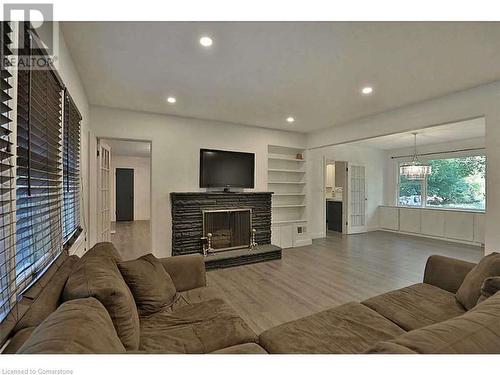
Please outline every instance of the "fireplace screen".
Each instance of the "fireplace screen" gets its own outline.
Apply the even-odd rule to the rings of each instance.
[[[251,219],[252,209],[227,209],[225,210],[207,210],[203,211],[203,233],[206,238],[211,233],[211,246],[214,251],[219,251],[250,247],[251,237]]]

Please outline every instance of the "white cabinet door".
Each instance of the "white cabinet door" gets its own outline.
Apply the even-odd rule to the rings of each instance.
[[[330,188],[334,188],[335,186],[334,180],[335,176],[335,167],[333,164],[329,164],[326,168],[327,170],[326,183],[326,187]]]
[[[421,217],[421,233],[426,235],[440,237],[444,237],[444,230],[445,216],[443,211],[435,210],[437,211],[427,210],[422,210]]]
[[[379,207],[379,213],[380,227],[384,229],[395,230],[399,230],[399,209],[392,207]]]
[[[399,225],[400,231],[411,233],[421,233],[420,211],[422,210],[416,209],[400,209],[399,218]]]
[[[474,241],[474,213],[458,212],[451,212],[445,212],[445,236],[449,238],[454,239],[469,241]]]
[[[485,215],[481,213],[482,214],[475,214],[474,217],[474,241],[476,242],[483,243],[485,242],[484,227],[484,219]]]
[[[282,225],[280,229],[281,247],[285,249],[285,248],[289,248],[293,247],[293,234],[294,236],[293,229],[293,224],[289,224],[291,225]]]
[[[281,247],[281,226],[277,225],[273,225],[271,228],[271,244]]]

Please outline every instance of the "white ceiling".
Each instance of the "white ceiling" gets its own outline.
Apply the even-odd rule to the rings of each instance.
[[[111,154],[114,156],[144,157],[150,157],[150,142],[128,141],[109,139],[102,140],[111,147]]]
[[[500,79],[500,23],[421,22],[395,23],[377,22],[208,22],[63,22],[63,33],[83,82],[91,104],[214,120],[304,132],[345,123],[351,120]],[[215,42],[209,50],[201,47],[197,41],[201,35],[210,35]],[[370,96],[360,96],[359,89],[366,85],[373,85],[375,92]],[[168,105],[165,100],[170,94],[177,98],[176,105]],[[285,120],[288,115],[294,115],[296,122],[289,125]]]
[[[352,143],[358,145],[386,150],[391,150],[400,149],[408,147],[413,147],[414,143],[414,139],[413,132],[417,133],[417,146],[435,144],[450,143],[455,141],[476,139],[485,137],[485,122],[484,118],[478,118],[476,119],[453,123],[416,130],[411,132],[402,133],[369,139]]]

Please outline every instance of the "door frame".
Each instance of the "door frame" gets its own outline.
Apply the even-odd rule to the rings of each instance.
[[[368,225],[367,224],[367,186],[368,188],[367,179],[367,171],[365,163],[347,162],[346,184],[347,198],[342,200],[345,200],[347,208],[345,220],[346,224],[346,234],[353,234],[366,233]],[[365,225],[353,228],[351,225],[351,219],[350,221],[351,213],[351,196],[349,193],[350,189],[351,175],[352,171],[352,167],[364,167],[364,197],[363,201],[364,207],[364,224]]]
[[[98,241],[110,241],[111,229],[111,209],[110,205],[111,189],[111,148],[102,140],[98,140],[97,147],[98,151],[98,155],[97,159],[98,163],[98,174],[97,201],[98,205],[97,209],[98,221]],[[103,189],[103,171],[107,171],[107,184],[106,182],[107,189]],[[103,160],[103,156],[106,152],[108,154],[107,169],[104,167]],[[107,191],[107,209],[104,205],[102,197],[105,191]],[[108,212],[107,217],[108,226],[105,225],[104,220],[104,216],[106,211]]]
[[[154,254],[154,243],[153,239],[154,235],[153,226],[154,215],[153,206],[153,186],[152,182],[153,178],[153,140],[151,139],[130,138],[126,138],[111,136],[100,135],[95,137],[97,141],[97,148],[99,151],[99,142],[109,140],[133,142],[149,143],[150,145],[150,183],[150,227],[151,239],[150,237],[151,245],[151,250]],[[99,199],[97,199],[97,216],[99,212]],[[98,156],[96,168],[100,168],[99,167],[100,160]],[[96,188],[99,189],[99,182],[98,180]],[[99,225],[97,222],[97,228]],[[97,179],[99,180],[99,175]]]
[[[327,237],[328,229],[326,221],[326,182],[327,174],[326,172],[327,164],[332,162],[339,163],[345,163],[346,166],[348,166],[350,162],[343,160],[332,160],[332,158],[328,158],[325,156],[323,156],[322,165],[322,185],[321,189],[322,193],[322,199],[323,205],[322,214],[324,230],[324,237]],[[342,228],[342,234],[348,234],[347,229],[347,208],[348,188],[347,180],[348,178],[347,173],[344,169],[344,177],[345,185],[343,189],[342,196],[342,221],[343,219]],[[337,166],[335,164],[335,170],[337,170]]]
[[[135,221],[135,206],[134,208],[135,202],[135,169],[133,168],[128,168],[118,167],[120,168],[115,168],[115,176],[114,174],[115,181],[114,185],[115,189],[114,200],[115,198],[115,221],[119,221],[118,218],[117,211],[118,213],[118,206],[117,201],[118,193],[117,195],[118,187],[117,180],[118,170],[121,170],[132,171],[132,210],[131,208],[132,213],[132,217],[131,221]],[[127,221],[125,220],[119,220],[122,221]]]

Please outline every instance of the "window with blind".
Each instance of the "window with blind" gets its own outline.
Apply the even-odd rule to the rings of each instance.
[[[14,222],[14,168],[12,134],[12,126],[11,111],[13,90],[12,85],[12,74],[4,64],[6,62],[5,57],[12,55],[11,49],[12,41],[12,31],[9,22],[0,22],[1,26],[1,38],[2,42],[1,53],[1,58],[2,64],[0,82],[1,87],[0,128],[0,181],[1,185],[0,196],[0,321],[5,317],[10,310],[15,300],[12,288],[15,287],[15,269],[12,265],[15,259]]]
[[[79,184],[80,174],[80,123],[82,118],[68,91],[64,91],[64,115],[63,138],[63,194],[64,198],[63,217],[63,241],[66,247],[70,246],[74,242],[81,231],[80,224]]]
[[[63,191],[62,158],[62,99],[63,87],[56,73],[50,69],[39,70],[31,69],[18,71],[17,116],[17,161],[16,192],[16,265],[17,289],[21,289],[37,276],[54,259],[62,252],[62,198]],[[26,49],[23,54],[43,55],[43,51],[36,46],[36,40],[25,26],[24,37]]]

